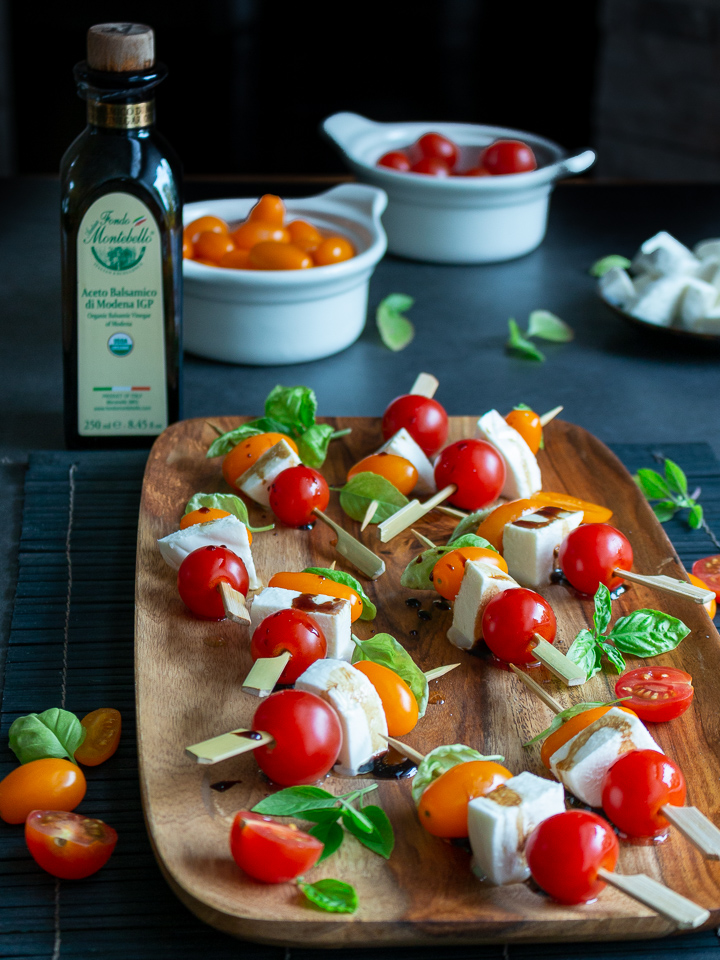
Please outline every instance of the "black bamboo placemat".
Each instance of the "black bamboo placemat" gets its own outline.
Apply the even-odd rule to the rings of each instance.
[[[561,960],[611,956],[617,960],[678,956],[685,960],[708,960],[720,953],[720,941],[713,931],[660,941],[465,947],[437,946],[417,949],[324,951],[274,948],[238,941],[201,923],[175,898],[159,872],[146,834],[140,801],[135,744],[133,653],[135,550],[139,502],[146,451],[96,454],[55,452],[32,455],[27,473],[18,580],[8,651],[0,719],[0,778],[17,764],[7,745],[7,730],[16,717],[61,705],[81,716],[100,706],[115,706],[123,715],[123,735],[118,753],[100,768],[85,768],[89,789],[80,809],[113,825],[121,837],[112,859],[97,875],[82,882],[57,881],[39,869],[26,851],[22,827],[0,823],[0,958],[64,960],[182,960],[242,958],[265,960],[312,959],[374,960],[391,954],[401,960],[481,960],[485,958],[553,958]],[[669,457],[686,469],[692,489],[699,486],[709,528],[720,532],[720,464],[706,444],[615,445],[615,451],[631,471]],[[665,526],[687,568],[699,557],[720,551],[705,530],[694,531],[678,516]]]

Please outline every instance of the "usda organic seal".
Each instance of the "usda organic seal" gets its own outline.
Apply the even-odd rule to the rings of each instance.
[[[108,341],[108,347],[111,353],[117,356],[126,356],[133,350],[134,343],[131,337],[125,333],[119,332],[112,335]]]

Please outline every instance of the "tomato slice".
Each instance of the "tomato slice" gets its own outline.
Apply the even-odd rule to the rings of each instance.
[[[95,873],[107,862],[114,850],[117,842],[117,832],[102,821],[69,812],[50,810],[34,810],[28,815],[25,826],[26,843],[31,854],[38,864],[51,875],[64,879],[81,879]]]
[[[694,693],[691,675],[677,668],[652,666],[635,669],[621,676],[615,684],[615,693],[618,698],[631,697],[622,704],[637,714],[641,720],[651,722],[662,722],[676,718],[685,712],[693,699]]]
[[[710,589],[715,590],[716,598],[720,602],[720,554],[715,554],[695,561],[692,568],[692,574],[699,578]]]
[[[230,833],[230,848],[233,857],[240,869],[255,879],[265,883],[282,883],[293,879],[311,868],[319,859],[323,850],[323,843],[307,833],[296,828],[247,811],[240,811],[236,814]]]

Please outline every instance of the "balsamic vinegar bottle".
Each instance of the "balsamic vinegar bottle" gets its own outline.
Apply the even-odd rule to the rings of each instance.
[[[89,28],[86,59],[74,69],[79,95],[87,101],[88,126],[67,150],[61,164],[62,282],[65,434],[68,448],[148,447],[154,438],[181,415],[182,222],[179,163],[172,149],[155,130],[153,90],[166,76],[166,67],[155,62],[153,30],[142,24],[110,23]]]

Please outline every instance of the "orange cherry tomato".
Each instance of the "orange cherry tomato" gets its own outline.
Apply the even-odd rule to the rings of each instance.
[[[256,220],[247,220],[239,225],[231,234],[234,244],[240,248],[249,250],[258,243],[271,241],[281,243],[288,243],[290,238],[289,232],[281,226]]]
[[[249,258],[249,250],[236,248],[225,253],[219,261],[218,266],[227,269],[251,269]]]
[[[612,709],[612,705],[608,705],[589,709],[565,721],[562,726],[547,737],[543,743],[541,751],[541,761],[550,770],[550,757],[574,736]],[[633,711],[618,704],[619,709],[632,715],[636,715]]]
[[[109,860],[117,841],[117,832],[102,821],[63,811],[49,810],[35,810],[28,816],[25,826],[25,837],[29,851],[40,867],[52,875],[64,879],[81,879],[96,872]]]
[[[99,708],[85,716],[81,721],[81,725],[86,729],[86,735],[84,741],[75,753],[75,758],[78,762],[88,766],[95,766],[104,762],[112,756],[118,748],[121,732],[121,715],[119,711],[113,708]]]
[[[584,514],[583,519],[583,524],[594,523],[605,523],[613,516],[612,511],[603,506],[582,500],[564,493],[545,491],[540,491],[531,496],[533,501],[543,506],[553,506],[572,511],[583,510]]]
[[[294,245],[307,252],[313,252],[323,240],[322,234],[313,225],[306,221],[302,220],[293,220],[287,226],[287,230],[290,236],[290,240]]]
[[[505,573],[509,572],[507,564],[502,556],[493,550],[477,547],[463,547],[449,552],[440,558],[433,568],[431,578],[436,591],[444,598],[448,600],[455,600],[459,591],[467,560],[481,560],[496,566]]]
[[[194,251],[196,256],[204,260],[208,260],[217,265],[224,255],[233,250],[235,245],[229,234],[207,231],[200,234],[194,242]]]
[[[284,222],[285,212],[285,207],[284,203],[280,197],[275,195],[267,194],[262,196],[252,209],[249,214],[247,219],[251,221],[259,221],[264,223],[282,227]]]
[[[216,508],[201,507],[184,515],[181,519],[180,524],[180,529],[185,529],[190,526],[210,522],[231,514],[227,511]]]
[[[688,578],[692,584],[698,587],[706,589],[715,589],[711,587],[708,587],[706,583],[698,577],[693,574],[688,574]],[[703,605],[708,612],[711,619],[715,617],[717,607],[717,603],[715,597],[710,601]]]
[[[489,793],[512,777],[512,772],[494,761],[468,761],[450,768],[424,790],[418,805],[418,816],[423,827],[434,836],[446,838],[468,837],[468,805],[471,800]]]
[[[352,666],[367,677],[375,688],[381,701],[386,717],[389,735],[395,737],[402,736],[410,732],[417,724],[419,713],[417,701],[409,686],[399,675],[389,668],[371,661],[360,661]]]
[[[86,791],[86,782],[82,770],[74,763],[65,759],[43,758],[20,765],[0,782],[0,816],[6,823],[23,823],[31,811],[39,809],[73,810],[82,800]]]
[[[290,270],[307,269],[313,267],[313,261],[309,254],[290,243],[271,241],[265,241],[256,244],[251,248],[249,258],[251,267],[260,270]]]
[[[533,498],[529,499],[519,499],[502,504],[494,509],[480,524],[477,529],[477,535],[482,537],[492,544],[496,549],[502,552],[504,527],[508,523],[513,522],[528,514],[534,513],[541,509],[542,505]]]
[[[410,493],[416,485],[418,478],[417,470],[413,464],[405,458],[392,454],[383,452],[366,457],[351,468],[347,475],[348,482],[353,476],[363,472],[369,472],[383,477],[393,484],[402,494],[406,495]]]
[[[329,265],[345,261],[355,256],[355,250],[352,244],[346,239],[342,237],[335,236],[324,239],[313,252],[313,260],[317,266]]]
[[[297,454],[297,444],[288,436],[282,433],[268,432],[248,437],[237,445],[225,456],[222,466],[223,477],[231,488],[239,493],[238,489],[235,484],[242,474],[247,470],[271,447],[283,438]]]
[[[538,453],[542,437],[542,427],[539,416],[533,410],[515,409],[506,414],[505,421],[522,436],[534,455]]]
[[[201,233],[206,232],[213,232],[223,234],[228,234],[229,230],[228,224],[220,218],[214,216],[208,215],[199,218],[193,221],[184,228],[184,235],[193,245]]]
[[[194,258],[194,246],[191,240],[187,236],[186,234],[183,234],[183,258],[192,259]]]
[[[351,606],[351,622],[355,622],[361,615],[363,606],[361,596],[354,590],[348,586],[321,575],[303,572],[278,572],[271,577],[268,585],[312,595],[322,595],[350,600]]]

